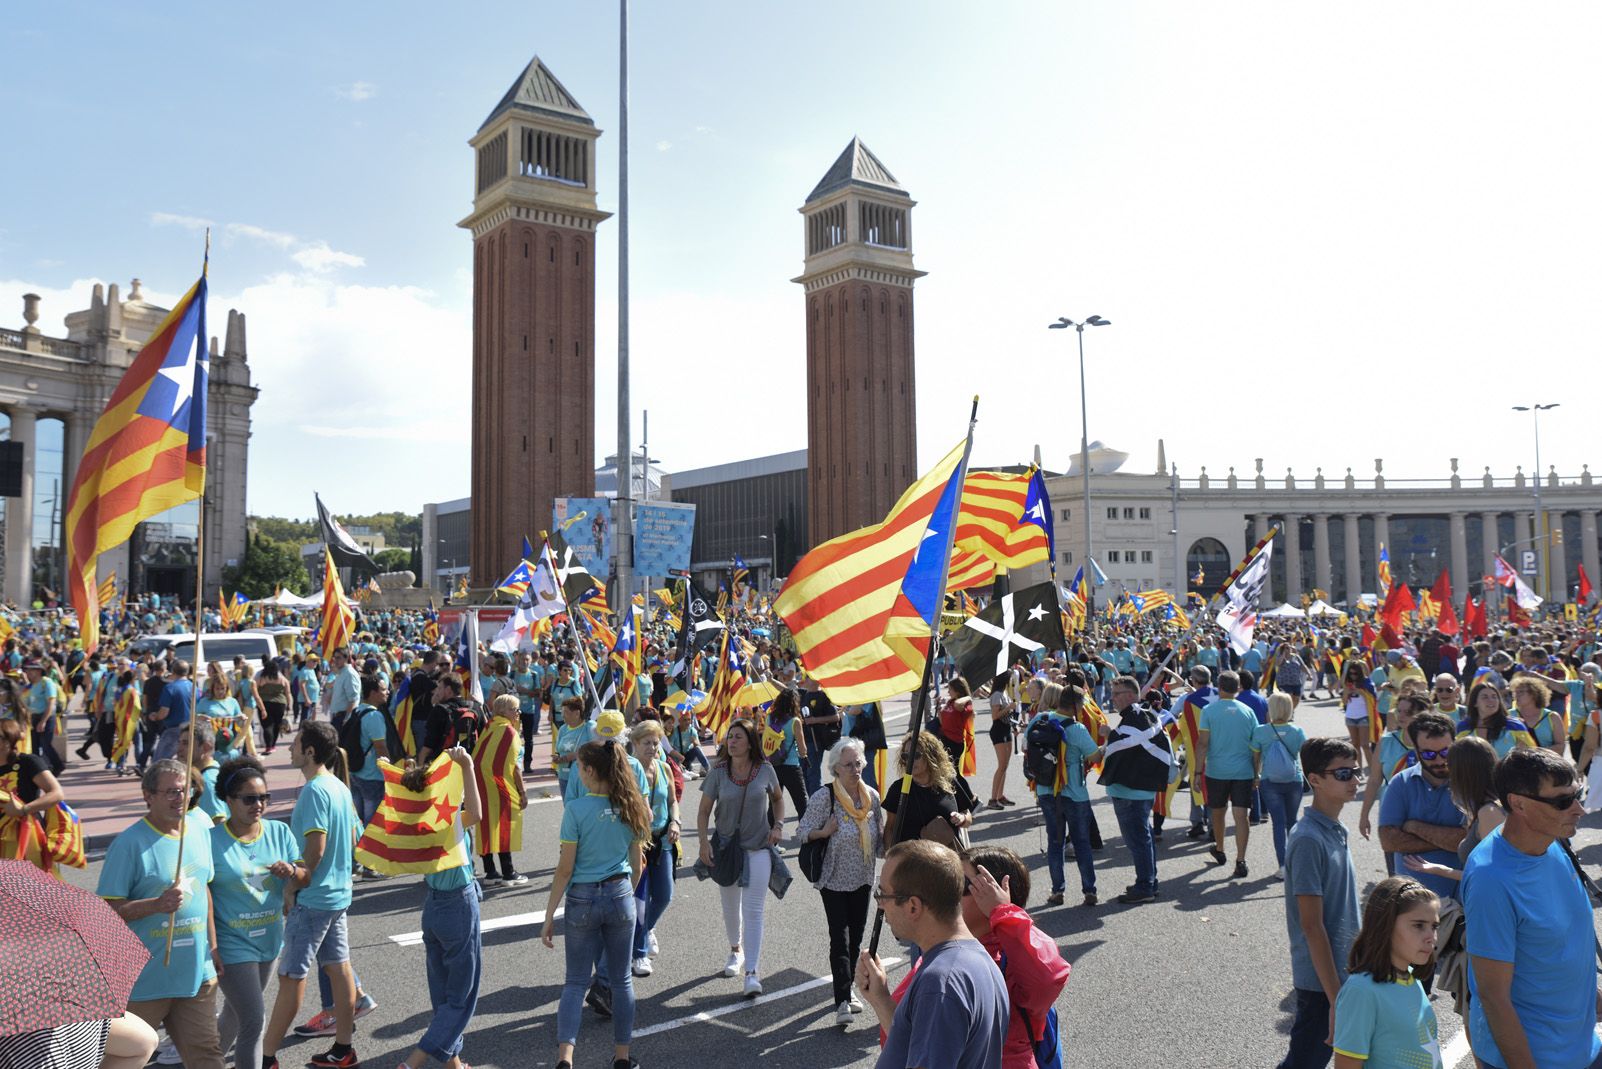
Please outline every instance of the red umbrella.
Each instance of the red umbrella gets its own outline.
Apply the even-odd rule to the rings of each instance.
[[[130,991],[150,956],[144,945],[105,902],[88,891],[58,881],[27,862],[0,861],[0,1035],[17,1034],[79,1022],[119,1016],[126,1010]]]

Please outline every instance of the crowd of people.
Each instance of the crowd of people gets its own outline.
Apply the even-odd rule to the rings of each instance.
[[[314,652],[203,668],[137,647],[84,657],[60,629],[24,627],[5,644],[0,707],[0,848],[27,821],[63,803],[69,703],[83,711],[82,763],[98,745],[104,776],[136,775],[145,811],[108,849],[97,890],[154,951],[119,1029],[162,1028],[183,1065],[275,1067],[315,971],[321,1006],[295,1033],[332,1039],[311,1065],[353,1069],[356,1021],[377,1006],[352,966],[346,920],[355,880],[386,877],[357,863],[352,849],[385,796],[379,761],[403,762],[414,786],[447,761],[464,771],[460,821],[474,845],[459,866],[427,876],[421,910],[433,1020],[406,1063],[460,1065],[483,974],[478,910],[484,889],[529,882],[515,867],[531,780],[549,775],[564,804],[542,942],[564,942],[565,974],[556,1025],[559,1069],[571,1069],[584,1007],[612,1021],[616,1069],[633,1067],[634,978],[652,975],[661,948],[654,929],[675,898],[687,804],[695,804],[694,875],[717,883],[728,948],[722,971],[746,997],[763,993],[764,912],[799,873],[817,889],[837,1023],[871,1009],[883,1030],[882,1066],[1045,1067],[1062,1035],[1052,1009],[1070,973],[1054,942],[1030,922],[1031,865],[1008,850],[971,844],[974,820],[1018,805],[1008,793],[1031,792],[1045,832],[1043,910],[1066,906],[1068,864],[1078,872],[1081,909],[1100,906],[1097,854],[1104,846],[1089,788],[1099,782],[1132,859],[1135,880],[1115,898],[1128,907],[1160,901],[1159,848],[1170,819],[1207,844],[1207,860],[1245,879],[1252,826],[1270,823],[1284,900],[1296,1013],[1283,1066],[1440,1064],[1430,988],[1450,991],[1484,1065],[1592,1066],[1598,1055],[1576,991],[1595,996],[1589,945],[1566,935],[1591,914],[1580,870],[1563,848],[1582,814],[1583,778],[1602,728],[1596,634],[1571,624],[1500,634],[1461,648],[1425,627],[1385,652],[1360,646],[1355,628],[1313,633],[1266,625],[1244,653],[1209,634],[1188,642],[1137,621],[1029,658],[974,688],[943,661],[929,719],[893,740],[877,705],[837,708],[782,645],[745,632],[747,678],[775,684],[772,701],[739,710],[710,738],[692,701],[670,702],[670,632],[656,629],[629,713],[596,709],[573,635],[507,657],[484,651],[479,679],[466,679],[451,644],[427,641],[423,615],[391,614],[322,664]],[[1388,875],[1361,904],[1342,811],[1362,793],[1358,833],[1378,836]],[[285,744],[303,781],[289,822],[271,820],[264,757]],[[893,990],[864,940],[876,908],[916,964]],[[1343,710],[1346,737],[1312,737],[1296,720],[1297,705],[1321,690]],[[979,703],[989,708],[985,737],[997,763],[983,802],[975,790]],[[391,703],[405,689],[412,719],[398,725]],[[533,766],[540,738],[549,739],[550,771]]]

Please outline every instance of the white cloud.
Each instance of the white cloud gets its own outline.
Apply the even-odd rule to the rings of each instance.
[[[305,246],[292,254],[292,259],[308,270],[321,273],[336,267],[361,267],[366,265],[363,257],[332,249],[324,242],[319,241]]]
[[[347,86],[337,87],[335,91],[336,95],[344,99],[354,102],[362,102],[370,99],[377,95],[377,85],[364,81],[356,81]]]
[[[293,235],[282,232],[274,231],[250,224],[236,223],[227,223],[224,228],[227,236],[252,239],[283,249],[291,248],[298,242]]]
[[[672,142],[667,140],[660,140],[656,142],[656,149],[660,152],[668,152],[672,147]]]
[[[200,231],[214,225],[211,220],[199,217],[165,212],[152,212],[150,218],[151,226],[176,226],[193,231]]]

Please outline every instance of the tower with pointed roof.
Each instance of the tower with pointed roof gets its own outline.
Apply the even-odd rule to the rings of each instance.
[[[473,234],[473,314],[471,584],[476,587],[491,586],[514,567],[523,537],[551,527],[553,498],[594,494],[594,370],[595,230],[610,214],[596,209],[595,143],[600,133],[591,118],[536,55],[469,141],[476,159],[473,212],[459,224]]]
[[[913,282],[924,274],[913,267],[909,214],[915,203],[879,159],[855,136],[801,206],[805,235],[805,271],[794,281],[805,287],[808,433],[808,543],[811,547],[848,531],[880,521],[917,476],[913,314]]]

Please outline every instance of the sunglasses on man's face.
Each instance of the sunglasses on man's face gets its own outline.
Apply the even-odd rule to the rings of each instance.
[[[1558,796],[1547,796],[1535,794],[1523,794],[1522,796],[1544,804],[1559,812],[1566,811],[1578,802],[1585,799],[1587,792],[1584,785],[1577,789]]]
[[[1428,761],[1447,760],[1449,753],[1449,749],[1421,749],[1417,751],[1417,758],[1422,761]]]
[[[1357,767],[1343,767],[1341,768],[1327,769],[1321,774],[1329,776],[1343,783],[1351,781],[1358,773]]]

